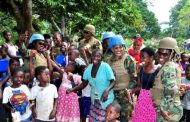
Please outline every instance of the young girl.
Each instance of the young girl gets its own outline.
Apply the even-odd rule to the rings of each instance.
[[[190,88],[187,86],[190,86],[190,65],[189,63],[186,67],[185,73],[186,77],[184,78],[182,78],[182,80],[181,85],[185,86],[185,91],[186,89],[184,96],[182,100],[183,108],[183,115],[180,121],[181,122],[189,122],[190,120]]]
[[[58,95],[58,101],[56,117],[56,122],[80,122],[80,117],[79,108],[78,97],[76,93],[66,94],[66,90],[72,88],[72,84],[77,84],[81,83],[81,76],[73,74],[76,68],[75,65],[69,64],[69,65],[65,67],[63,75],[62,83],[60,87],[59,86]]]
[[[40,66],[35,69],[35,76],[39,82],[39,85],[34,86],[31,90],[31,103],[33,104],[32,108],[32,112],[35,119],[35,122],[40,122],[44,121],[53,122],[55,121],[56,108],[57,102],[57,96],[58,98],[57,90],[55,86],[51,84],[49,84],[50,76],[49,70],[47,67],[43,66]]]
[[[114,101],[114,102],[107,106],[106,109],[106,122],[119,122],[117,119],[119,118],[120,114],[121,107],[118,103]]]
[[[26,85],[22,85],[22,83],[24,79],[24,73],[22,69],[21,68],[17,68],[13,70],[12,75],[12,79],[13,83],[12,85],[5,88],[3,94],[3,102],[4,106],[8,109],[13,113],[16,111],[18,111],[20,113],[21,117],[21,122],[30,122],[32,119],[32,113],[29,107],[29,100],[30,94],[29,90]]]
[[[142,49],[140,53],[141,58],[144,63],[140,68],[139,74],[138,77],[138,87],[140,90],[140,95],[139,93],[137,104],[135,105],[135,109],[132,118],[132,122],[155,122],[156,120],[156,108],[154,107],[150,89],[152,88],[154,81],[155,78],[159,70],[157,65],[154,65],[153,62],[155,53],[153,49],[149,47],[146,47]]]

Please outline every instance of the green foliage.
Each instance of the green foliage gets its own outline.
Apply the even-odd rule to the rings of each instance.
[[[176,38],[189,38],[190,34],[190,8],[189,10],[190,4],[190,0],[180,0],[176,6],[172,9],[171,10],[170,22],[170,26],[171,26],[166,33],[170,33],[170,35]]]
[[[153,31],[154,35],[158,35],[159,34],[159,30],[158,24],[156,19],[155,18],[153,13],[151,13],[153,15],[148,18],[151,20],[153,20],[152,25],[147,23],[151,23],[150,21],[149,22],[145,19],[147,18],[144,14],[145,10],[147,13],[148,17],[151,11],[148,11],[146,3],[142,2],[142,0],[135,0],[137,1],[129,0],[124,1],[106,0],[102,1],[92,0],[69,1],[55,0],[33,0],[34,5],[33,10],[34,13],[39,15],[41,20],[44,20],[49,22],[52,23],[52,17],[59,27],[61,27],[61,19],[63,15],[65,18],[65,23],[67,31],[67,34],[72,35],[79,32],[79,31],[84,29],[82,28],[88,23],[94,24],[96,27],[97,33],[96,33],[98,37],[101,37],[102,32],[107,31],[113,31],[113,32],[122,34],[125,37],[130,37],[134,36],[137,32],[139,32],[144,35],[148,38],[152,36],[151,34],[148,35],[146,32],[149,30],[152,30],[149,28],[155,24],[154,28],[158,31],[154,33]],[[144,3],[142,7],[138,7],[140,3]],[[57,29],[53,26],[53,31]],[[149,31],[149,33],[153,32],[151,31]],[[143,8],[144,9],[139,9],[139,8]]]
[[[33,27],[36,31],[44,33],[50,33],[53,31],[57,31],[57,26],[63,28],[63,22],[62,18],[64,18],[66,29],[67,34],[71,36],[83,30],[84,26],[89,23],[95,25],[96,29],[96,36],[100,38],[102,33],[106,31],[112,31],[118,34],[122,34],[125,37],[129,38],[133,37],[136,33],[140,33],[144,38],[150,38],[159,35],[160,29],[157,20],[152,12],[148,11],[147,4],[142,0],[127,0],[123,1],[109,0],[75,0],[77,1],[69,0],[32,0],[33,4]],[[13,0],[18,7],[21,6],[21,1]],[[1,10],[5,12],[8,7],[3,7]],[[2,1],[0,2],[5,4],[6,6],[6,2]]]
[[[158,21],[155,17],[154,13],[148,10],[147,8],[147,4],[141,0],[135,0],[141,15],[142,15],[142,17],[145,23],[144,29],[143,30],[139,32],[143,37],[143,38],[148,39],[152,38],[153,37],[158,37],[160,33],[160,29],[161,29],[158,23]]]
[[[2,38],[2,34],[5,30],[6,31],[12,32],[13,36],[13,40],[15,40],[18,36],[15,30],[16,26],[16,22],[10,15],[0,11],[0,43],[1,45],[4,41],[3,36]]]

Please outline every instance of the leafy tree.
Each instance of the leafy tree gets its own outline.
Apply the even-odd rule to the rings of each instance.
[[[144,38],[149,38],[149,39],[153,37],[158,37],[160,33],[160,29],[161,29],[159,25],[158,21],[155,17],[154,13],[148,10],[147,3],[142,1],[143,0],[135,0],[136,3],[140,12],[145,23],[145,27],[144,27],[143,31],[140,32]]]
[[[188,24],[189,19],[188,18],[188,14],[190,14],[190,11],[188,7],[190,2],[190,0],[180,0],[175,7],[171,9],[170,22],[170,28],[167,33],[170,33],[170,35],[176,38],[177,37],[179,37],[188,38],[189,34],[189,29],[188,31],[190,23]]]
[[[113,31],[121,34],[127,37],[132,37],[135,33],[139,32],[148,38],[152,36],[151,33],[158,34],[159,32],[159,28],[156,24],[157,20],[155,19],[154,14],[147,10],[147,5],[141,0],[127,0],[123,1],[109,0],[5,0],[0,2],[1,11],[5,13],[10,14],[15,20],[17,24],[17,29],[19,33],[23,31],[28,30],[32,33],[32,30],[49,33],[53,31],[57,30],[61,32],[65,35],[66,33],[70,35],[78,32],[83,29],[84,25],[88,23],[94,24],[96,26],[97,34],[101,35],[102,32],[107,31]],[[144,10],[147,13],[144,16]]]
[[[0,10],[6,13],[6,14],[10,14],[15,20],[17,24],[17,28],[16,28],[19,33],[20,33],[27,30],[30,32],[32,31],[32,0],[4,0],[0,1]]]

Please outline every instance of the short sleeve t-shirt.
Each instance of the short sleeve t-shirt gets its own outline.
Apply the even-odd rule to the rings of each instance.
[[[186,90],[186,91],[183,98],[182,102],[184,110],[185,109],[190,110],[190,90]],[[190,81],[185,78],[182,78],[182,80],[181,84],[190,85]]]
[[[95,78],[92,77],[91,74],[93,64],[90,64],[86,70],[85,71],[83,77],[84,80],[88,80],[90,85],[91,85],[91,94],[92,102],[93,102],[95,98],[96,100],[96,90],[98,94],[98,99],[100,100],[103,93],[109,86],[110,84],[110,80],[115,80],[115,77],[111,68],[107,63],[103,62],[102,61],[98,70]],[[106,108],[108,104],[109,105],[112,101],[113,103],[114,97],[113,90],[109,90],[111,91],[109,92],[107,101],[104,102],[100,101],[101,102],[101,106],[104,108]]]
[[[49,116],[51,112],[53,109],[54,102],[54,98],[57,98],[58,97],[57,90],[56,86],[52,84],[49,84],[49,85],[45,87],[41,87],[38,85],[34,86],[31,90],[31,100],[35,100],[36,98],[36,104],[37,116],[36,120],[37,119],[44,121],[52,121],[55,119],[49,119]]]
[[[27,86],[25,85],[21,85],[21,86],[17,88],[13,88],[10,86],[9,86],[4,89],[3,96],[3,104],[7,104],[9,101],[10,103],[15,110],[19,112],[21,116],[21,120],[25,120],[29,118],[30,117],[32,113],[29,107],[29,102],[30,92]]]

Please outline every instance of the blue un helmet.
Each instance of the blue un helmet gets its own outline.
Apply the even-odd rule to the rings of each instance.
[[[43,35],[41,34],[34,34],[30,37],[29,42],[28,49],[33,49],[35,47],[34,44],[35,41],[44,41],[45,40]]]
[[[105,32],[104,34],[103,32],[102,41],[105,39],[113,37],[115,34],[112,32]]]
[[[36,40],[45,40],[43,35],[41,34],[34,34],[30,37],[29,42],[29,46],[31,44]]]
[[[109,39],[108,48],[111,49],[115,46],[124,46],[125,48],[125,43],[123,37],[120,35],[115,35]]]

